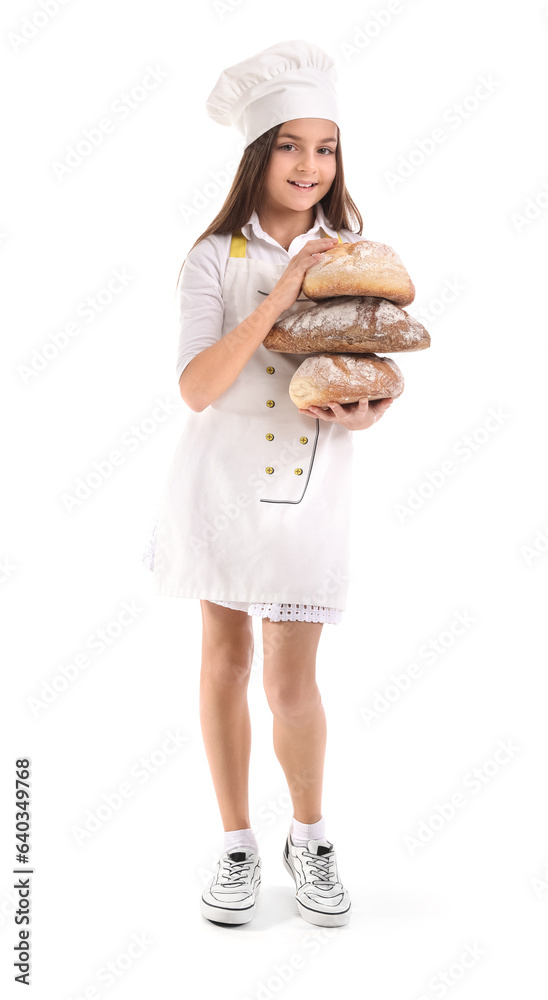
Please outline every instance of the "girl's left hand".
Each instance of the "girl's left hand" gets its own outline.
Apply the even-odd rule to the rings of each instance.
[[[334,401],[327,404],[330,408],[325,410],[318,406],[312,406],[308,408],[299,408],[299,412],[308,414],[325,420],[338,422],[350,430],[366,429],[379,420],[393,401],[392,397],[369,401],[365,396],[356,402],[342,405]]]

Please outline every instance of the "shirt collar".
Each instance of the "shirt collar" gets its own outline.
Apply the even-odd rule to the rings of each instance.
[[[279,246],[280,245],[262,229],[259,220],[258,214],[255,209],[247,223],[241,226],[241,231],[245,238],[249,240],[253,232],[257,238],[262,239]],[[337,236],[337,232],[330,226],[326,219],[322,205],[319,201],[315,207],[315,222],[305,235],[309,235],[313,236],[321,227],[330,236]]]

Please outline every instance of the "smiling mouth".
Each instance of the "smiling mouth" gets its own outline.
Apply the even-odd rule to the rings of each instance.
[[[295,186],[304,190],[309,190],[316,186],[318,182],[313,182],[306,184],[298,182],[292,181],[290,179],[289,183]]]

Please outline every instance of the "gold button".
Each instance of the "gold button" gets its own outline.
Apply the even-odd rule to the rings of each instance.
[[[272,474],[274,471],[275,470],[271,467],[266,467],[265,471],[269,474]]]
[[[266,368],[267,373],[271,374],[275,372],[275,371],[274,367],[270,366]]]
[[[298,468],[294,470],[294,473],[298,475],[302,474],[303,470],[300,468]]]
[[[308,442],[308,438],[304,436],[300,438],[300,443],[305,444]]]
[[[274,439],[274,435],[272,433],[268,433],[264,436],[266,436],[266,439],[270,441]]]
[[[268,400],[267,399],[266,404],[268,407],[273,407],[275,404],[273,400]]]

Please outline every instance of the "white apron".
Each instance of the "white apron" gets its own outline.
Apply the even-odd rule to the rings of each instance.
[[[340,424],[301,413],[288,395],[289,380],[307,355],[272,352],[261,343],[232,385],[201,412],[190,411],[173,459],[160,505],[154,561],[154,592],[166,596],[245,602],[306,603],[345,610],[348,582],[349,537],[348,528],[352,481],[353,433]],[[224,314],[222,335],[228,333],[252,313],[275,285],[288,265],[245,258],[245,237],[241,233],[233,234],[223,285]],[[281,317],[316,304],[302,296]]]

